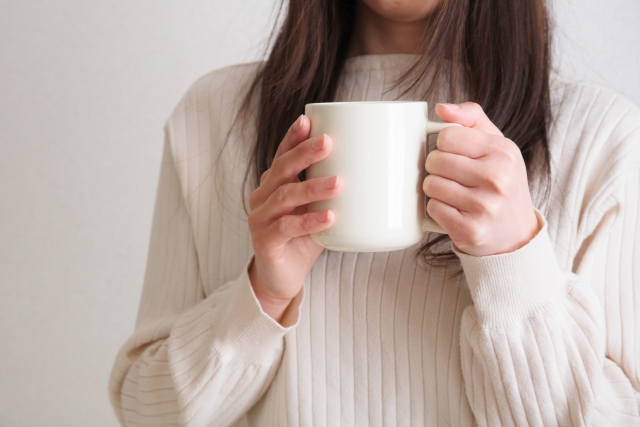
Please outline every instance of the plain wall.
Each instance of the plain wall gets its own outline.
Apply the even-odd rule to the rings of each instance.
[[[98,2],[76,0],[0,1],[0,225],[0,426],[117,426],[107,395],[108,375],[117,350],[132,331],[141,290],[163,139],[163,122],[188,86],[199,76],[223,65],[254,60],[263,46],[274,16],[274,1],[139,0]],[[596,82],[640,104],[640,29],[640,3],[635,0],[556,1],[558,62],[566,73],[585,82]]]

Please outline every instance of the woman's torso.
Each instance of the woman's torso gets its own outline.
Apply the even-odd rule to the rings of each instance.
[[[414,257],[417,245],[406,250],[381,253],[345,253],[325,250],[317,260],[305,284],[305,294],[299,325],[286,335],[283,359],[273,381],[260,401],[242,422],[257,426],[336,425],[419,425],[458,426],[475,425],[466,397],[460,365],[459,333],[462,314],[472,301],[463,275],[453,276],[459,264],[443,267],[427,267]],[[181,136],[172,147],[192,219],[202,282],[206,295],[237,275],[253,252],[242,201],[241,190],[253,134],[251,128],[243,135],[232,133],[218,163],[213,163],[223,143],[242,91],[257,68],[255,63],[225,68],[202,78],[185,97],[171,117]],[[579,134],[574,129],[577,117],[567,115],[564,109],[588,103],[558,83],[558,93],[554,95],[556,118],[550,138],[553,180],[549,202],[536,205],[546,217],[561,267],[570,271],[573,259],[589,227],[580,223],[581,194],[572,194],[572,203],[563,203],[560,196],[570,191],[577,181],[585,179],[579,173],[580,164],[591,161],[595,154],[578,150]],[[347,60],[335,101],[395,100],[398,90],[386,93],[394,77],[410,63],[412,56],[399,54],[356,57]],[[420,99],[412,91],[401,99]],[[244,195],[246,201],[251,190],[247,189]]]

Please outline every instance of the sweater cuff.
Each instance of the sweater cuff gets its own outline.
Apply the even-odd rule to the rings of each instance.
[[[555,303],[565,291],[565,280],[564,275],[558,264],[548,232],[548,225],[543,215],[536,208],[535,213],[541,227],[537,235],[525,245],[513,252],[479,257],[462,253],[453,244],[453,249],[460,259],[470,290],[480,325],[489,328],[505,328],[541,313],[545,311]]]
[[[253,291],[249,277],[248,270],[253,260],[253,255],[245,265],[240,276],[223,290],[217,302],[219,310],[212,310],[215,333],[214,348],[222,359],[240,359],[257,363],[269,362],[275,351],[282,347],[284,334],[297,326],[300,316],[300,307],[304,298],[304,286],[292,300],[282,317],[282,325],[265,313]]]

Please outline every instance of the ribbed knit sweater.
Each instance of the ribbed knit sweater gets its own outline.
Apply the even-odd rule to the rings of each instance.
[[[460,261],[434,268],[413,257],[420,244],[404,250],[374,253],[323,251],[280,325],[263,312],[252,290],[247,271],[253,252],[244,205],[253,189],[241,187],[254,139],[255,111],[246,126],[235,128],[226,139],[243,94],[261,62],[226,67],[203,76],[189,89],[166,122],[164,150],[145,277],[135,330],[117,355],[109,385],[111,402],[122,425],[247,426],[526,426],[640,426],[640,110],[606,91],[552,77],[551,179],[549,196],[534,201],[541,230],[528,244],[511,253],[479,257],[456,252]],[[397,100],[398,89],[388,91],[393,79],[411,63],[413,55],[391,54],[348,57],[341,76],[336,100]],[[415,89],[399,99],[420,99]],[[429,100],[431,107],[444,98]]]

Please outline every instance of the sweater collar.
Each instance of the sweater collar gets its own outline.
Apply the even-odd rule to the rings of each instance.
[[[348,72],[365,71],[384,71],[406,69],[421,57],[417,54],[393,53],[391,54],[372,54],[347,57],[344,63],[344,71]]]

